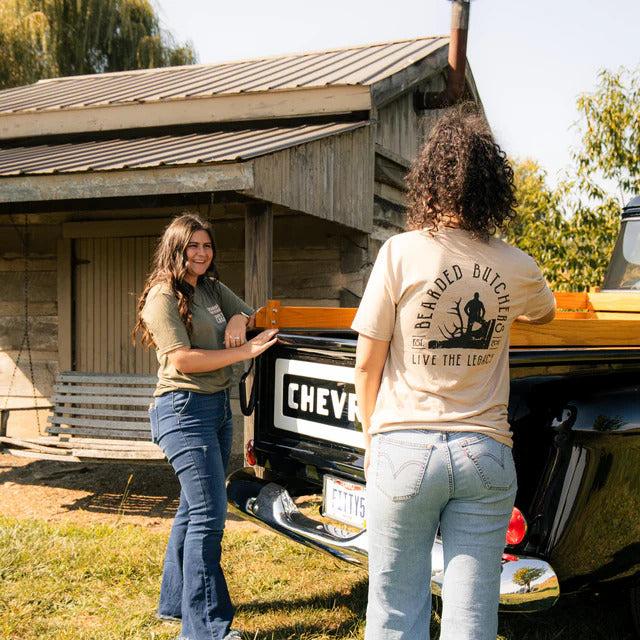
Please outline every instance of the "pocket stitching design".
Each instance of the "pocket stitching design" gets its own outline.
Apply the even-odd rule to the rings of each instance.
[[[400,444],[415,449],[423,451],[425,455],[422,460],[418,461],[414,460],[405,461],[395,471],[390,454],[380,449],[378,456],[376,479],[376,485],[381,492],[388,498],[393,501],[398,501],[407,500],[416,496],[424,478],[424,475],[433,449],[433,445],[419,445],[393,440],[386,444]],[[383,459],[387,460],[390,472],[395,481],[402,471],[410,466],[418,465],[418,470],[415,481],[411,487],[406,490],[410,491],[401,495],[396,495],[389,493],[382,483],[378,481],[381,475],[379,471]]]
[[[476,455],[468,449],[468,444],[476,444],[478,440],[474,442],[465,441],[460,445],[468,458],[472,461],[477,472],[482,482],[486,489],[505,492],[509,490],[513,485],[515,480],[515,476],[508,485],[502,485],[492,484],[488,479],[487,475],[480,464],[480,458],[485,457],[493,460],[504,470],[506,470],[505,461],[505,449],[508,447],[500,442],[501,448],[500,450],[501,454],[499,459],[493,454],[488,452],[484,452],[480,455]]]

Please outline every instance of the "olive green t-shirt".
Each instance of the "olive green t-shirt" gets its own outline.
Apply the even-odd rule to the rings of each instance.
[[[241,312],[250,314],[254,311],[223,284],[207,278],[197,284],[190,308],[192,315],[192,334],[190,339],[178,310],[177,301],[168,284],[158,284],[150,289],[142,314],[142,318],[153,338],[159,363],[158,384],[154,395],[158,396],[173,390],[187,390],[202,393],[214,393],[228,388],[231,383],[232,370],[230,366],[208,372],[192,373],[183,373],[173,366],[167,354],[181,347],[212,350],[224,349],[224,332],[229,318]]]

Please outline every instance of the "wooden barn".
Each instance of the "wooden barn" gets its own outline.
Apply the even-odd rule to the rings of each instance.
[[[64,370],[118,374],[155,374],[155,356],[131,345],[135,307],[159,235],[172,216],[189,209],[213,222],[220,279],[256,307],[272,296],[284,304],[356,306],[380,242],[403,227],[403,175],[439,109],[425,110],[415,97],[444,88],[448,71],[449,37],[427,38],[244,61],[43,80],[32,85],[0,91],[0,408],[48,406],[57,374]],[[9,436],[43,433],[48,411],[42,410],[37,421],[33,411],[3,413]],[[464,73],[464,90],[470,99],[479,100],[469,67]]]

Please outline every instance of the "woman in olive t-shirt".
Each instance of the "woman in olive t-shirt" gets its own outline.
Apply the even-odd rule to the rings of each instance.
[[[155,403],[150,408],[152,439],[159,444],[175,471],[181,486],[180,502],[172,528],[165,557],[158,614],[161,619],[182,621],[181,640],[231,640],[242,637],[239,631],[230,629],[234,611],[220,564],[221,544],[226,513],[225,475],[231,449],[232,425],[229,397],[232,364],[255,357],[275,343],[275,330],[265,331],[247,342],[246,330],[251,321],[253,310],[218,280],[214,262],[215,249],[210,225],[195,214],[185,214],[173,220],[164,233],[155,254],[154,265],[139,302],[133,337],[140,331],[142,346],[156,348],[159,365]]]

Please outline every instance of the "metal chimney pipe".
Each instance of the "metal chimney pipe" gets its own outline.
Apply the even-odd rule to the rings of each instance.
[[[464,92],[465,86],[466,54],[470,5],[470,0],[451,0],[452,6],[451,28],[448,61],[447,87],[442,92],[425,92],[417,91],[414,95],[414,105],[417,110],[423,110],[441,108],[451,106],[460,100]]]

